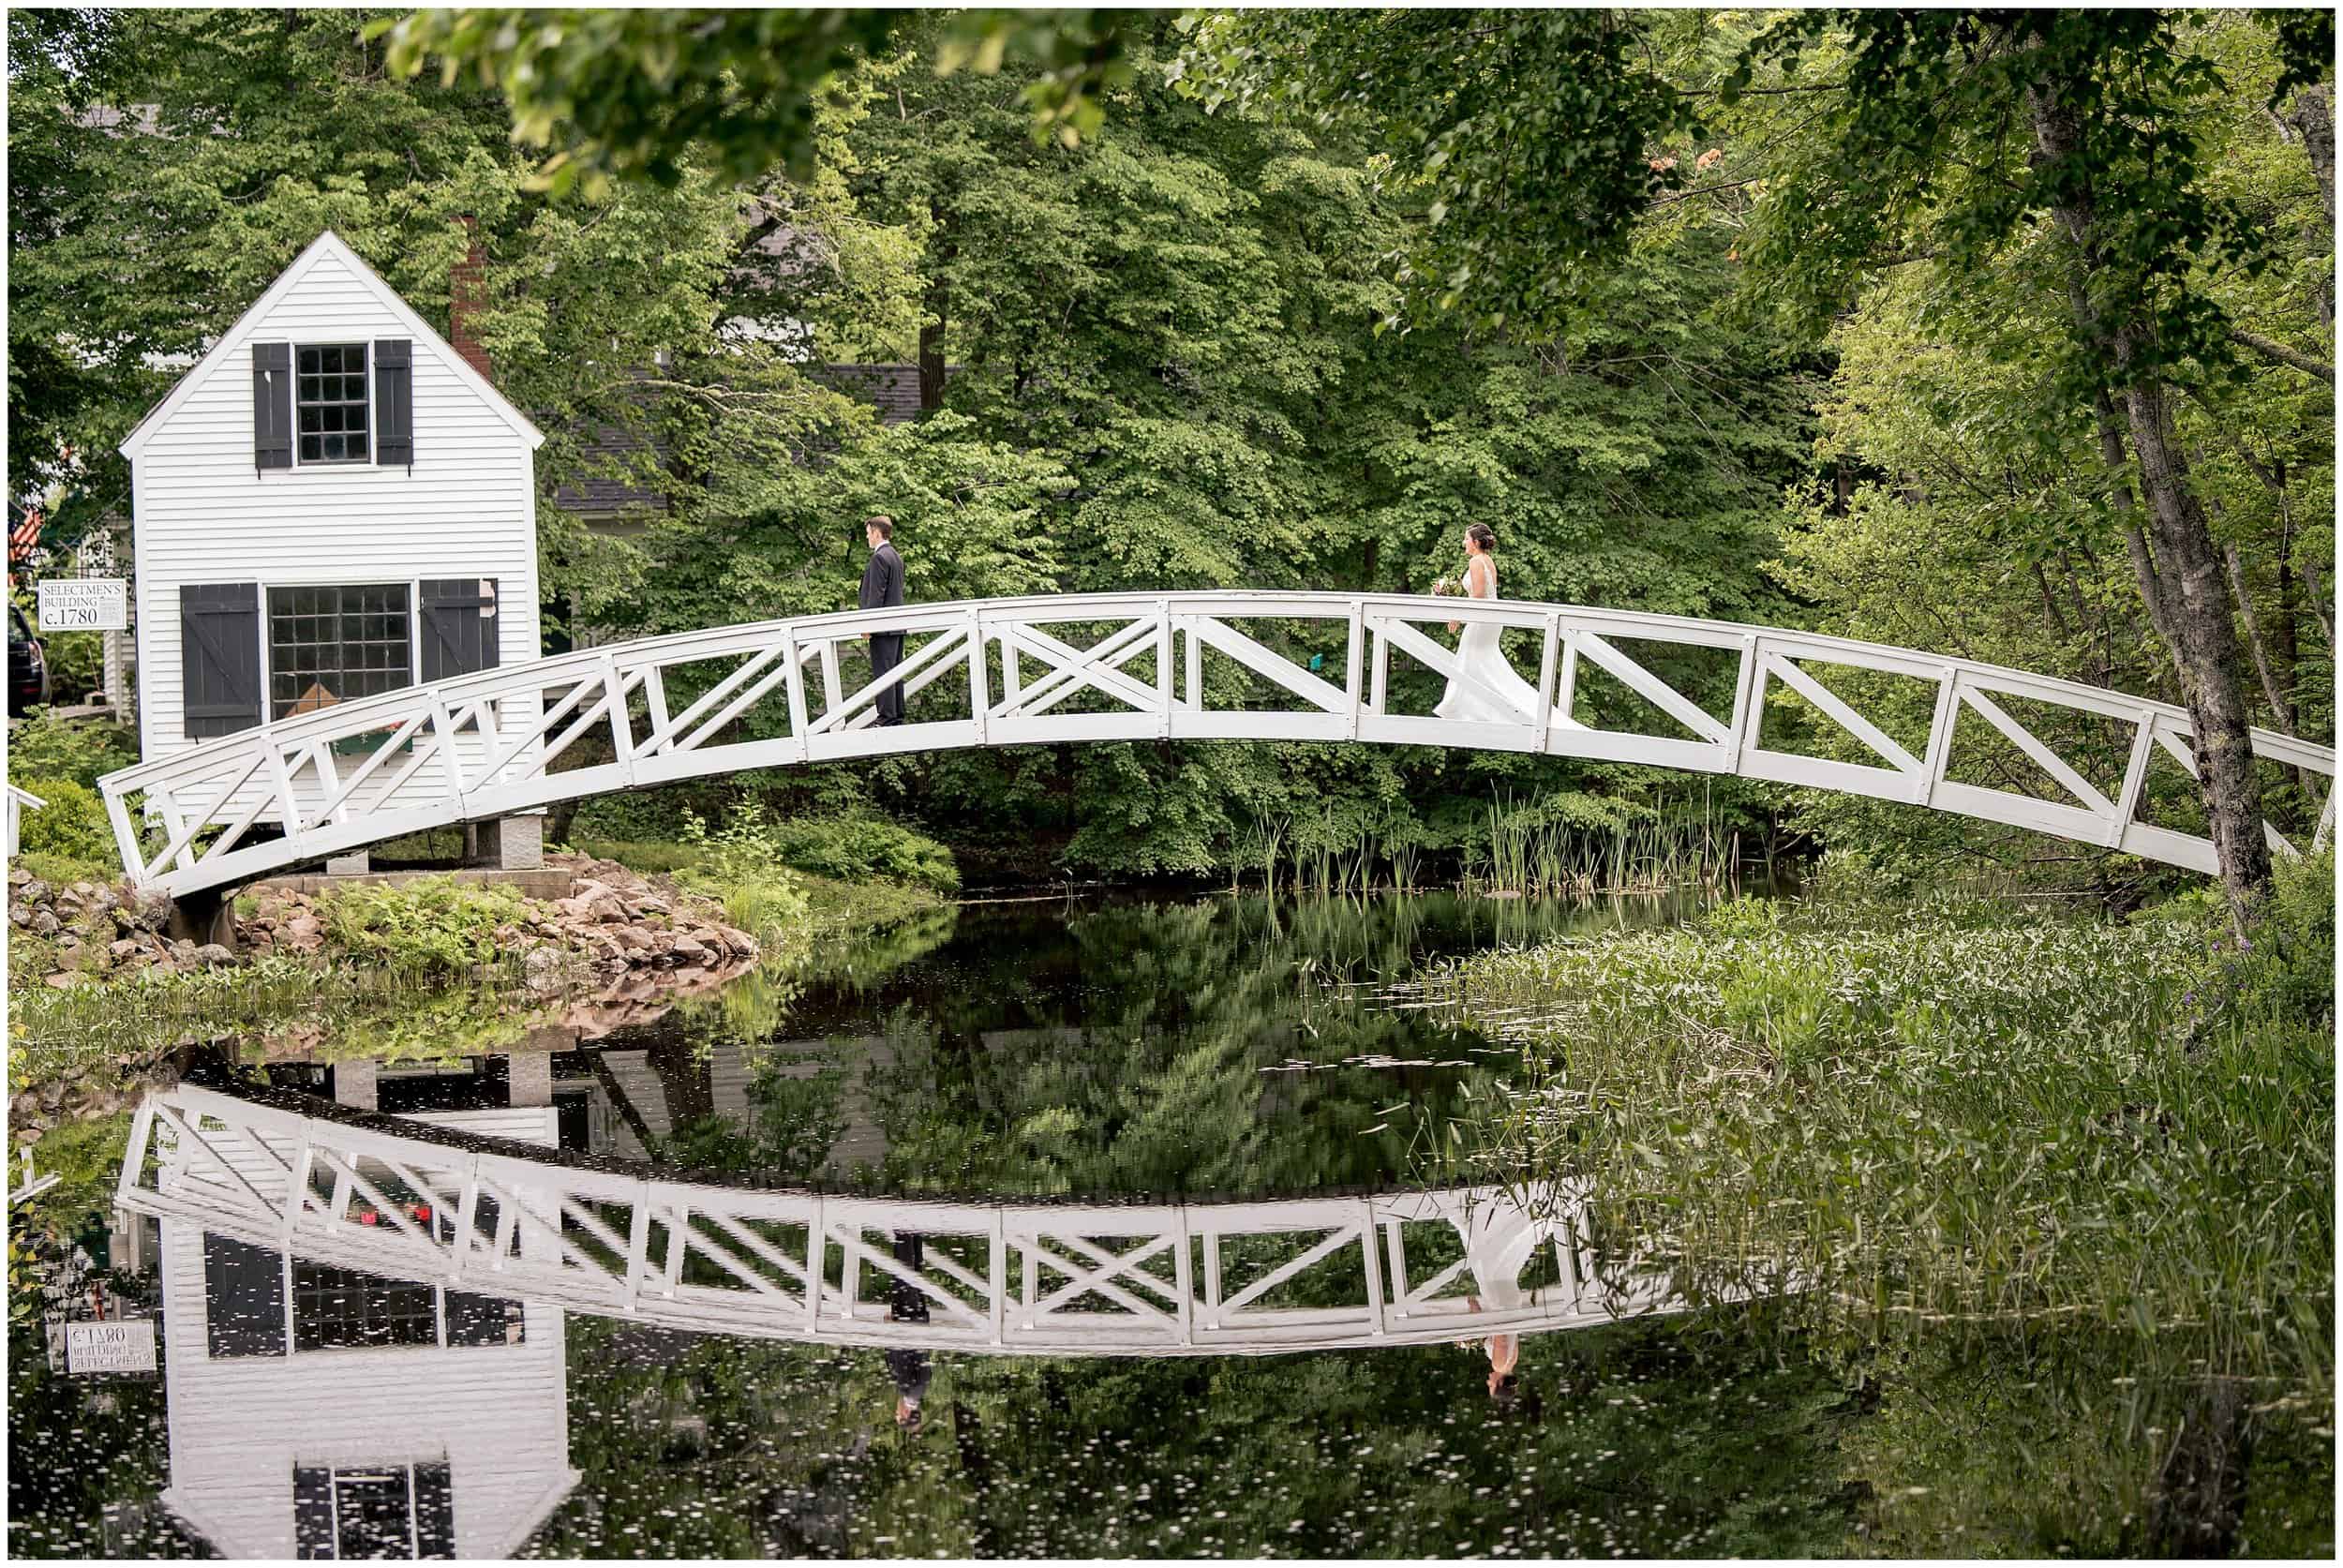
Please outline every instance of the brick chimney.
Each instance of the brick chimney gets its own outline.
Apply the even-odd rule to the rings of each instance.
[[[489,354],[473,335],[473,321],[485,304],[485,257],[479,240],[476,217],[465,214],[460,219],[468,233],[467,256],[452,269],[449,342],[465,361],[485,378],[492,379]]]

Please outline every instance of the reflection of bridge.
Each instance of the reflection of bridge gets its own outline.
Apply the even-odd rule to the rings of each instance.
[[[1538,604],[1324,593],[1220,592],[1077,596],[914,605],[718,629],[605,647],[354,700],[215,740],[101,781],[125,866],[136,880],[177,896],[210,889],[419,829],[531,809],[555,800],[752,768],[969,746],[1147,739],[1261,739],[1422,744],[1589,757],[1820,786],[2009,824],[2208,872],[2216,868],[2209,841],[2138,819],[2149,767],[2160,753],[2192,774],[2191,723],[2184,709],[2097,688],[1932,654],[1740,624]],[[1424,629],[1455,619],[1517,629],[1545,701],[1533,712],[1462,672],[1453,652]],[[875,727],[876,681],[847,687],[840,655],[873,631],[907,634],[908,654],[892,675],[912,700],[903,726]],[[1446,720],[1400,710],[1391,693],[1392,655],[1460,679],[1504,721]],[[1869,760],[1824,758],[1766,743],[1768,691],[1784,690]],[[2061,754],[2023,722],[2028,708],[2095,721],[2119,769]],[[1973,782],[1962,718],[2037,782],[2038,795]],[[2334,751],[2257,729],[2257,755],[2331,779]],[[1890,736],[1877,699],[1899,683],[1933,713],[1925,735]],[[1714,713],[1684,692],[1705,662],[1733,693],[1729,713]],[[1595,683],[1635,718],[1599,728],[1580,717]],[[160,825],[157,844],[141,844],[132,802]],[[1665,679],[1649,666],[1654,650],[1686,672]],[[264,821],[282,836],[252,837]]]
[[[137,1115],[118,1195],[124,1207],[316,1264],[674,1328],[764,1337],[1007,1354],[1086,1355],[1253,1354],[1453,1341],[1468,1336],[1548,1332],[1680,1308],[1664,1277],[1646,1271],[1596,1270],[1572,1204],[1540,1202],[1533,1214],[1498,1188],[1465,1188],[1273,1202],[1101,1204],[939,1202],[689,1183],[626,1172],[611,1161],[559,1162],[520,1144],[380,1118],[319,1114],[186,1085],[147,1098]],[[896,1239],[922,1238],[917,1264],[898,1261]],[[925,1322],[894,1322],[896,1304],[925,1305]]]

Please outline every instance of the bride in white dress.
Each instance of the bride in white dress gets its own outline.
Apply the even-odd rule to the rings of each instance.
[[[1494,623],[1476,622],[1464,626],[1457,651],[1464,667],[1484,685],[1517,704],[1517,712],[1500,706],[1481,692],[1452,676],[1444,696],[1433,711],[1440,718],[1490,723],[1520,724],[1530,721],[1537,711],[1540,697],[1534,687],[1516,673],[1503,654],[1500,642],[1501,628]],[[1465,593],[1473,599],[1491,600],[1498,598],[1494,530],[1485,523],[1474,523],[1466,531],[1465,545],[1469,560],[1463,586]],[[1449,630],[1455,631],[1460,623],[1452,621]]]

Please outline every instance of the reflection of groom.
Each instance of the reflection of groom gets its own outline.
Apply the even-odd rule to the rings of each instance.
[[[866,539],[872,553],[860,584],[859,607],[863,609],[900,606],[903,602],[903,563],[891,544],[892,521],[888,516],[876,515],[866,521]],[[868,637],[873,679],[884,675],[900,664],[904,639],[903,633],[872,633]],[[875,698],[876,725],[900,725],[903,721],[903,696],[901,683],[889,683]]]

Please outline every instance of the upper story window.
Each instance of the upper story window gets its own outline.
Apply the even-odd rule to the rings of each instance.
[[[303,346],[297,350],[296,402],[298,421],[299,456],[301,463],[366,462],[370,459],[368,383],[366,344]]]

